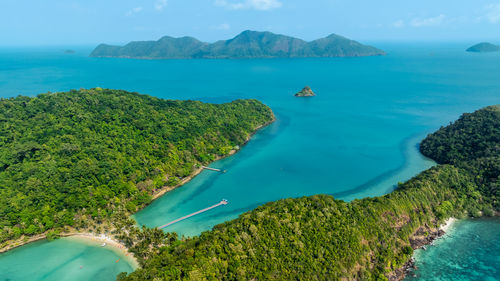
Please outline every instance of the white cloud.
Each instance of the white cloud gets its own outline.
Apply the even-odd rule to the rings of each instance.
[[[485,7],[486,13],[484,17],[487,20],[491,23],[496,23],[500,22],[500,3],[496,3],[498,4],[492,4]]]
[[[212,26],[209,28],[216,30],[229,30],[231,28],[230,24],[226,23],[222,23],[222,24]]]
[[[444,21],[446,17],[444,14],[440,14],[439,16],[427,18],[414,18],[410,23],[411,26],[418,27],[424,27],[441,25]]]
[[[393,27],[397,28],[401,28],[405,26],[405,24],[403,20],[398,20],[392,23],[392,25]]]
[[[132,9],[125,14],[127,16],[131,16],[140,12],[143,10],[143,7],[139,7],[141,6],[137,7],[136,7]]]
[[[155,10],[160,11],[161,11],[166,7],[168,2],[166,1],[168,0],[157,0],[154,6]]]
[[[224,0],[216,0],[215,3],[216,6],[224,7],[229,9],[236,10],[249,9],[260,10],[264,11],[265,10],[269,10],[279,8],[283,5],[279,0],[246,0],[237,2]]]

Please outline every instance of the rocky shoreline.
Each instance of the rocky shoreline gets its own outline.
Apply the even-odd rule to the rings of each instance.
[[[450,226],[456,219],[454,218],[449,218],[443,225],[438,228],[433,228],[426,224],[418,229],[417,230],[412,238],[410,238],[410,245],[413,250],[422,249],[426,250],[426,245],[432,245],[435,240],[443,236],[446,232]],[[417,269],[416,264],[416,259],[412,256],[402,267],[395,270],[387,276],[389,281],[400,281]]]

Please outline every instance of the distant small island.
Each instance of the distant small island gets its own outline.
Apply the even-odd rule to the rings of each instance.
[[[482,42],[471,47],[466,50],[468,52],[479,52],[477,53],[486,52],[496,52],[500,51],[500,46],[492,44],[493,43],[483,42]]]
[[[305,86],[301,91],[295,94],[296,97],[310,97],[315,96],[315,94],[309,86]]]
[[[240,59],[263,58],[295,58],[318,57],[352,57],[385,55],[385,52],[372,46],[368,46],[335,34],[327,37],[309,42],[296,38],[269,32],[245,31],[230,40],[221,40],[214,43],[208,43],[202,42],[192,37],[175,38],[167,36],[163,37],[157,41],[139,41],[131,42],[123,46],[117,46],[102,44],[96,47],[90,55],[92,57],[112,57],[146,59]]]

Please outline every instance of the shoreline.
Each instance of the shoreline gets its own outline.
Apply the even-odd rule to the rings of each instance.
[[[128,251],[128,248],[112,238],[104,234],[99,235],[87,232],[77,232],[74,230],[70,230],[66,232],[61,232],[58,236],[58,238],[68,238],[75,237],[73,238],[89,241],[105,243],[112,245],[111,249],[114,249],[125,257],[130,259],[130,263],[134,269],[139,268],[139,264],[133,255],[133,254]],[[37,241],[48,240],[47,235],[49,231],[30,237],[25,241],[24,240],[26,236],[22,236],[15,240],[5,241],[3,246],[0,249],[0,254],[2,254]],[[192,174],[182,179],[180,183],[174,186],[164,186],[157,192],[153,194],[151,202],[147,205],[130,215],[133,219],[134,214],[144,209],[155,200],[169,192],[184,185],[201,173],[204,169],[200,167],[195,170]],[[249,135],[245,141],[236,149],[231,150],[227,155],[217,157],[214,161],[210,162],[210,164],[236,154],[243,146],[247,144],[256,133],[261,129],[268,126],[276,121],[276,117],[272,111],[271,112],[272,119],[265,123],[256,127]]]
[[[87,245],[96,246],[96,247],[100,246],[104,248],[108,249],[114,252],[120,256],[119,260],[122,259],[126,260],[131,266],[133,270],[135,270],[140,267],[138,262],[133,253],[129,252],[127,247],[122,244],[108,235],[104,234],[97,235],[92,233],[72,233],[61,237],[62,239],[73,240],[80,242],[83,242]],[[107,245],[102,246],[103,242]]]
[[[450,229],[457,220],[457,219],[453,217],[449,217],[439,228],[439,229],[446,233],[449,231],[450,231]]]
[[[85,241],[87,245],[95,246],[97,247],[102,245],[102,243],[106,243],[107,248],[114,252],[120,256],[119,260],[124,259],[135,270],[139,268],[139,264],[137,260],[132,253],[128,251],[128,248],[113,238],[105,234],[99,234],[99,235],[87,232],[69,232],[65,233],[61,233],[56,239],[49,241],[45,233],[41,234],[31,237],[26,241],[20,241],[16,244],[7,246],[1,249],[0,250],[0,254],[6,253],[17,248],[39,241],[46,240],[49,242],[59,239],[75,240],[81,242]],[[20,238],[20,240],[24,238]]]
[[[431,228],[427,226],[421,227],[418,229],[414,235],[414,239],[410,238],[410,243],[411,247],[415,250],[422,249],[426,250],[426,247],[430,245],[432,246],[436,240],[442,237],[447,233],[449,233],[452,229],[453,224],[458,220],[453,217],[449,217],[445,222],[441,224],[436,228]],[[406,276],[412,272],[417,269],[416,264],[415,251],[411,257],[402,267],[395,270],[388,276],[389,281],[400,281],[404,280]],[[418,237],[422,231],[428,231],[429,235],[426,238]]]
[[[16,240],[9,240],[4,243],[8,244],[4,246],[5,247],[0,248],[0,254],[2,254],[22,246],[35,242],[47,239],[46,234],[48,233],[46,232],[41,234],[40,234],[30,237],[25,241],[23,241],[25,236],[22,236]],[[9,242],[15,243],[9,245],[8,241]]]
[[[204,169],[200,167],[195,169],[193,173],[186,177],[182,179],[180,183],[174,186],[164,186],[152,195],[152,200],[148,204],[131,215],[133,217],[134,214],[144,209],[150,205],[154,201],[167,193],[181,187],[189,182],[201,173]],[[245,146],[258,131],[268,126],[276,121],[276,118],[273,112],[271,110],[272,118],[270,121],[256,127],[253,131],[241,145],[239,145],[238,149],[233,149],[227,154],[223,156],[218,156],[212,161],[208,165],[236,154],[239,151]]]

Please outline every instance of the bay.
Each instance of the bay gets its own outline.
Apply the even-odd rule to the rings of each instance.
[[[256,98],[271,106],[277,117],[277,121],[259,132],[238,154],[210,165],[225,169],[228,173],[205,171],[187,184],[165,195],[133,216],[139,224],[155,227],[217,203],[224,198],[230,200],[228,204],[170,226],[165,231],[175,231],[184,236],[196,235],[269,201],[324,193],[346,200],[387,194],[399,183],[436,164],[418,153],[418,142],[426,135],[460,116],[464,112],[470,112],[485,106],[500,103],[500,54],[474,54],[463,52],[468,43],[461,44],[411,43],[378,43],[373,44],[387,51],[389,55],[381,57],[313,59],[215,60],[143,60],[100,58],[89,58],[90,46],[70,46],[27,48],[0,48],[0,97],[9,97],[96,87],[124,89],[168,99],[194,99],[209,102],[221,103],[240,98]],[[43,273],[30,275],[30,279],[23,278],[25,256],[18,253],[24,250],[52,270],[67,270],[58,263],[48,263],[37,249],[42,246],[58,248],[58,241],[41,244],[33,244],[0,256],[0,265],[5,264],[6,256],[15,262],[8,263],[12,280],[44,280]],[[292,95],[301,89],[308,84],[318,96],[311,98],[296,98]],[[86,276],[74,275],[72,280],[93,280]],[[74,49],[76,54],[65,54],[64,49]],[[92,261],[92,256],[83,254],[80,258]],[[66,244],[69,249],[79,246]]]

